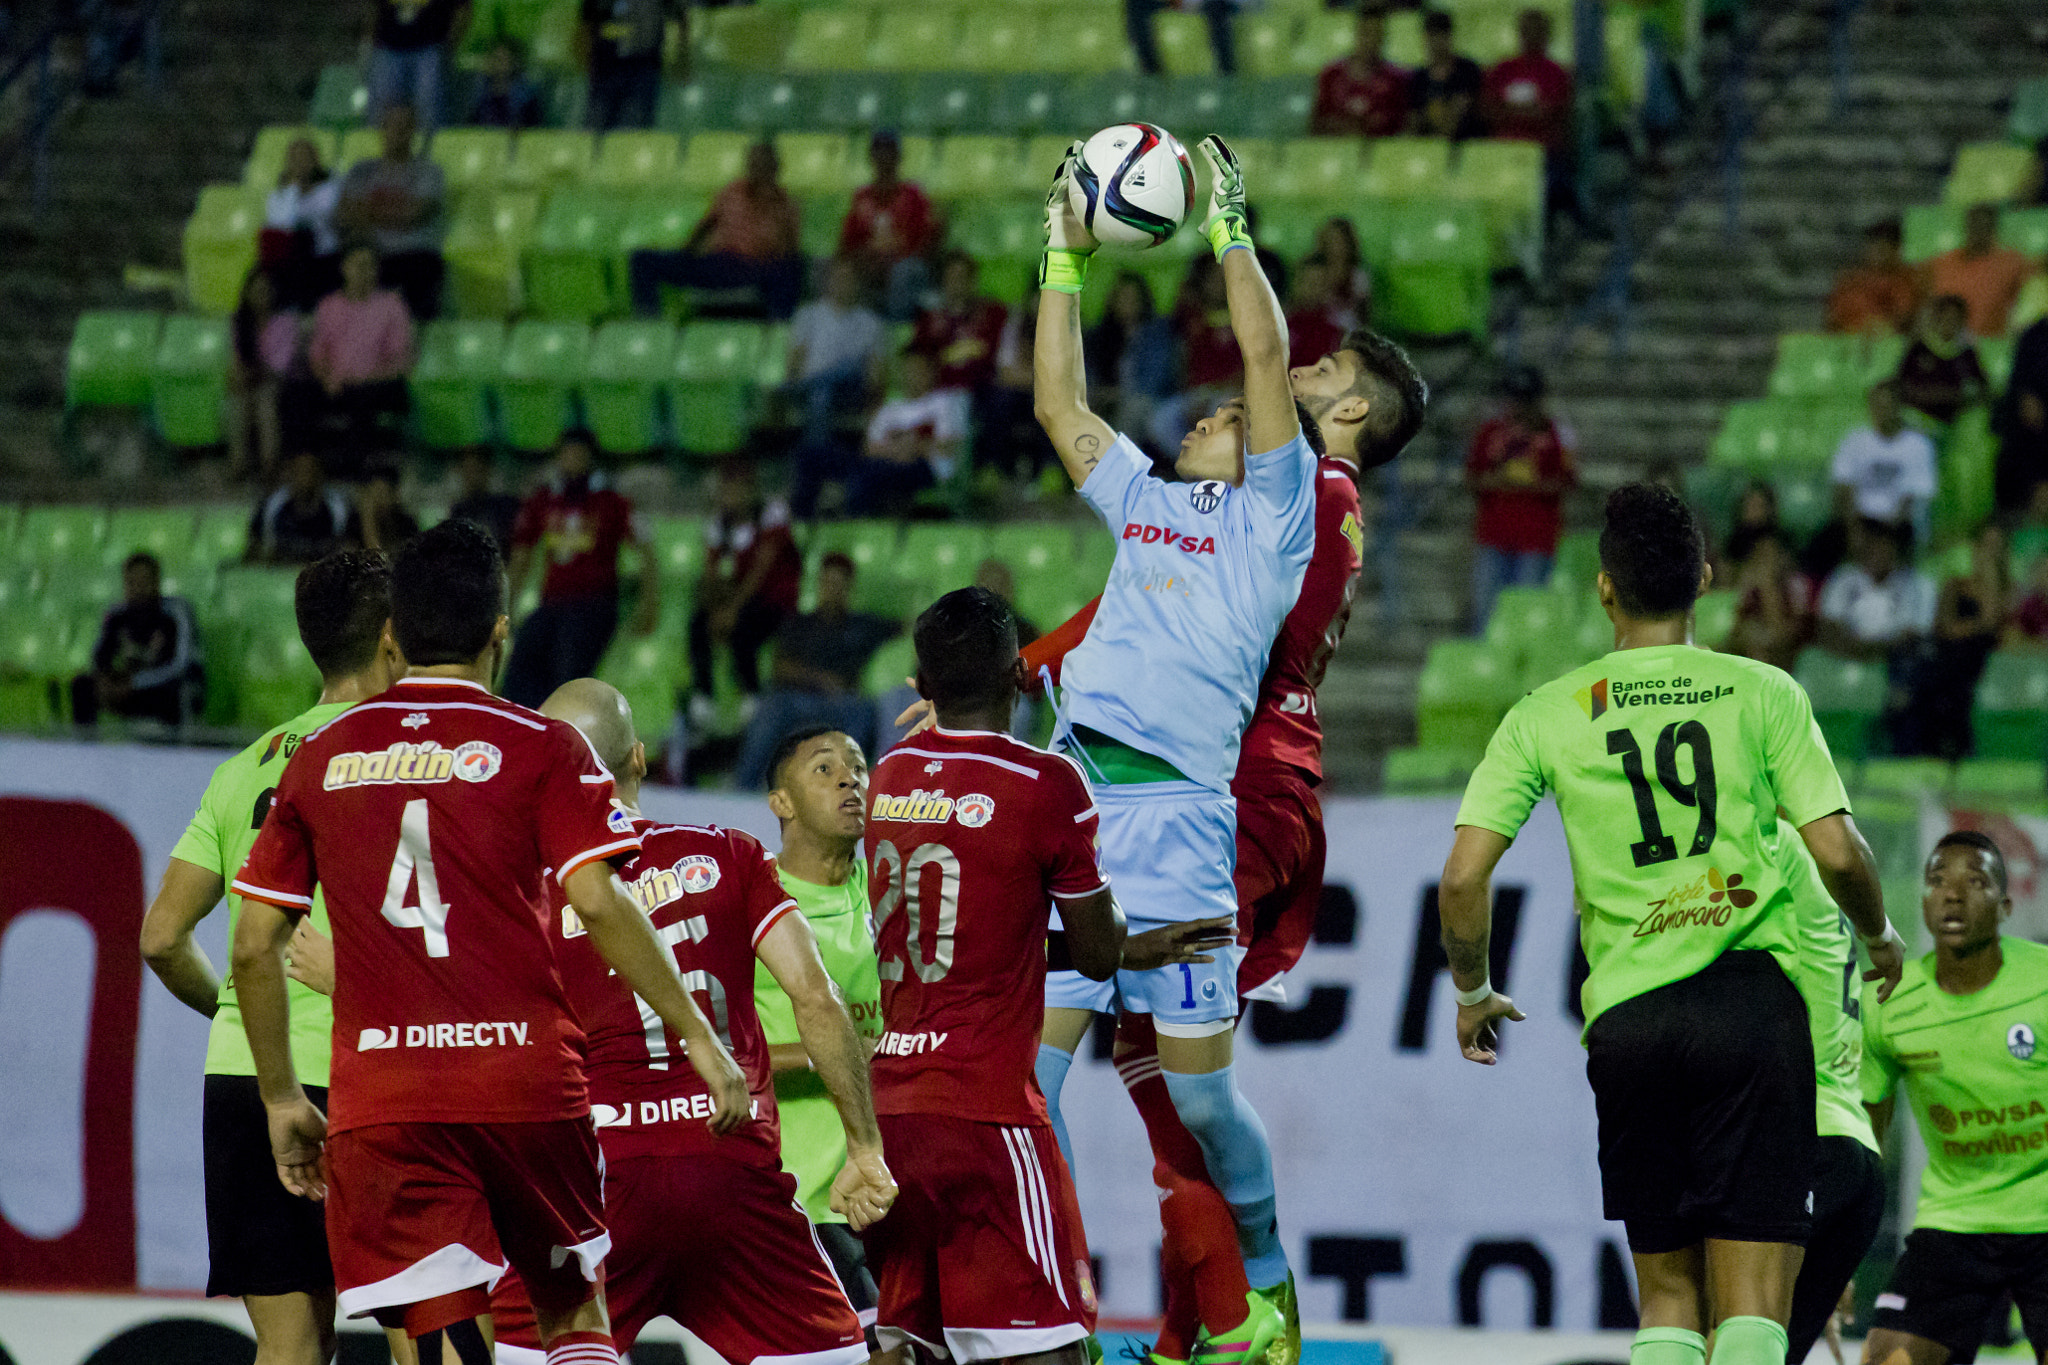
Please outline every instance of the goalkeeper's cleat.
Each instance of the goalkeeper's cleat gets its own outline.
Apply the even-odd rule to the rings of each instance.
[[[1083,1345],[1090,1365],[1102,1365],[1104,1353],[1098,1338],[1092,1333],[1083,1339]]]
[[[1237,1327],[1219,1334],[1204,1334],[1196,1346],[1189,1365],[1270,1365],[1274,1344],[1285,1336],[1285,1317],[1279,1305],[1254,1289],[1247,1296],[1247,1316]]]
[[[1267,1365],[1298,1365],[1302,1349],[1300,1317],[1295,1278],[1291,1269],[1284,1281],[1265,1292],[1276,1295],[1276,1302],[1282,1313],[1285,1326],[1282,1334],[1269,1352]]]

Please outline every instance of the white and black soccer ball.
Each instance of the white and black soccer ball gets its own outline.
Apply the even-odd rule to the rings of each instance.
[[[1139,248],[1154,246],[1172,237],[1194,206],[1195,181],[1192,163],[1180,142],[1164,129],[1147,123],[1126,123],[1105,128],[1088,139],[1074,165],[1069,187],[1070,204],[1084,226],[1103,244]]]

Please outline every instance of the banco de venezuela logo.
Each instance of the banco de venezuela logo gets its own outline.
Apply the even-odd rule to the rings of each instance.
[[[1609,711],[1655,705],[1702,705],[1733,694],[1736,688],[1728,685],[1697,685],[1689,677],[1613,683],[1603,678],[1576,692],[1574,698],[1590,720],[1597,720]]]

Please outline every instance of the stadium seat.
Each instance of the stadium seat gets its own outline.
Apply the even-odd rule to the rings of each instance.
[[[342,133],[337,146],[335,160],[331,169],[338,173],[344,173],[350,168],[363,161],[377,159],[382,154],[382,137],[378,129],[365,127],[352,129]]]
[[[1369,143],[1362,186],[1364,194],[1385,198],[1439,197],[1444,195],[1449,177],[1449,142],[1440,138],[1400,137],[1376,139]],[[1332,186],[1340,194],[1344,193],[1340,186]]]
[[[944,71],[955,65],[953,58],[960,42],[962,11],[935,5],[900,5],[880,8],[867,48],[865,65],[872,70],[909,71]]]
[[[512,160],[506,170],[506,181],[515,186],[543,191],[580,182],[591,170],[595,154],[595,137],[587,132],[557,129],[530,129],[520,133],[514,145]]]
[[[154,359],[151,378],[151,405],[153,421],[160,437],[172,447],[191,448],[212,445],[224,440],[224,404],[229,355],[228,325],[226,319],[176,315],[167,320]]]
[[[1300,35],[1291,54],[1289,70],[1304,76],[1313,75],[1331,62],[1347,56],[1356,48],[1356,22],[1354,10],[1322,10],[1303,14]]]
[[[894,125],[899,121],[900,81],[896,75],[889,73],[848,72],[818,72],[819,90],[816,114],[817,127],[828,130],[863,132]],[[906,167],[905,178],[912,178]]]
[[[1007,305],[1019,304],[1035,279],[1036,263],[1043,246],[1043,203],[1027,200],[998,200],[983,198],[956,204],[952,220],[951,241],[979,260],[983,292]],[[1166,250],[1162,247],[1128,258],[1133,268],[1150,263]]]
[[[1499,721],[1516,696],[1520,681],[1512,659],[1488,642],[1471,640],[1440,640],[1431,646],[1418,683],[1417,722],[1418,743],[1423,747],[1483,751]]]
[[[571,421],[571,396],[583,379],[590,342],[590,327],[577,322],[525,320],[513,326],[495,386],[503,438],[514,449],[529,453],[550,451]]]
[[[800,200],[808,196],[845,194],[851,192],[860,173],[865,171],[865,157],[857,164],[849,154],[849,140],[843,133],[785,133],[777,139],[781,170],[781,183]]]
[[[435,134],[429,149],[430,158],[441,167],[448,191],[453,194],[495,189],[504,176],[512,158],[512,133],[501,128],[445,128]]]
[[[409,378],[414,430],[423,444],[438,449],[483,445],[493,438],[488,393],[502,369],[507,330],[502,321],[442,321],[426,323],[420,330],[419,357]]]
[[[1999,220],[1999,239],[2003,244],[2037,260],[2048,253],[2048,208],[2013,208],[2002,211]]]
[[[819,90],[806,73],[763,76],[742,84],[738,89],[732,111],[732,126],[756,133],[777,132],[813,126],[816,121]]]
[[[1813,463],[1808,431],[1796,403],[1765,399],[1741,401],[1730,405],[1710,448],[1709,458],[1713,463],[1747,469],[1766,469],[1786,463]]]
[[[1063,115],[1064,126],[1077,131],[1059,133],[1064,148],[1081,129],[1139,120],[1163,97],[1164,82],[1133,75],[1095,75],[1077,79],[1070,89]]]
[[[1047,45],[1041,55],[1041,65],[1048,70],[1079,74],[1117,72],[1133,69],[1122,17],[1107,6],[1084,4],[1050,9],[1041,17],[1045,31],[1060,34],[1060,42]]]
[[[799,247],[805,256],[827,260],[837,254],[837,245],[851,202],[851,194],[835,194],[826,196],[807,196],[799,201]]]
[[[994,132],[1019,136],[1027,136],[1060,124],[1066,114],[1067,78],[1058,74],[1039,72],[1011,72],[990,77],[987,86],[988,97],[986,126]],[[1049,181],[1050,168],[1044,173]]]
[[[577,75],[576,34],[580,12],[579,0],[542,0],[539,4],[525,7],[530,19],[515,36],[523,42],[531,69],[543,73],[559,73],[573,81]]]
[[[67,355],[65,402],[67,409],[90,407],[141,407],[150,401],[152,367],[164,323],[163,316],[153,311],[89,311],[80,314]]]
[[[1769,381],[1769,393],[1773,398],[1858,397],[1864,392],[1863,339],[1856,336],[1827,333],[1790,333],[1779,336],[1776,360]]]
[[[1808,693],[1814,713],[1835,760],[1839,762],[1859,761],[1870,751],[1873,725],[1886,699],[1886,668],[1882,662],[1845,660],[1814,647],[1802,651],[1795,667],[1795,676]]]
[[[749,134],[729,131],[702,131],[689,137],[679,169],[678,182],[680,187],[711,196],[744,174],[747,152],[754,139]]]
[[[1962,412],[1940,443],[1937,492],[1931,512],[1937,536],[1964,538],[1972,534],[1994,510],[1994,491],[1998,441],[1992,431],[1989,412],[1982,405]]]
[[[1485,337],[1491,309],[1490,279],[1491,253],[1482,216],[1474,206],[1458,202],[1417,200],[1403,203],[1394,214],[1389,259],[1375,302],[1376,322],[1393,330],[1428,336],[1467,335]]]
[[[264,193],[239,185],[209,185],[202,189],[195,207],[183,230],[183,255],[188,303],[200,311],[222,316],[234,310],[243,284],[257,257],[257,235],[264,218]]]
[[[737,67],[760,71],[776,69],[780,64],[784,43],[788,33],[788,16],[786,10],[774,4],[695,9],[690,20],[697,61],[715,67]]]
[[[454,216],[442,250],[447,269],[447,299],[454,314],[466,318],[505,318],[515,311],[521,300],[521,263],[540,216],[541,197],[532,191],[501,191],[491,195],[471,197]]]
[[[1214,70],[1214,54],[1205,17],[1199,13],[1161,8],[1154,11],[1155,40],[1165,75],[1173,79],[1210,75]]]
[[[636,730],[651,738],[666,733],[674,716],[678,696],[687,674],[685,651],[681,640],[660,634],[639,638],[621,630],[597,668],[597,677],[617,688],[630,705]]]
[[[1454,748],[1408,747],[1387,750],[1383,758],[1381,790],[1388,793],[1457,793],[1464,789],[1483,751]]]
[[[861,691],[866,696],[881,699],[892,691],[904,688],[905,680],[916,672],[916,657],[914,643],[907,632],[882,644],[870,658],[862,674]],[[913,605],[912,610],[921,609]]]
[[[1318,231],[1327,217],[1324,205],[1292,200],[1275,200],[1255,208],[1257,222],[1255,235],[1259,246],[1277,252],[1284,261],[1299,262],[1314,250]],[[1170,305],[1170,296],[1162,301]]]
[[[912,523],[906,532],[896,560],[896,573],[914,588],[922,606],[951,590],[971,584],[978,566],[990,549],[986,529],[979,526],[938,523]]]
[[[855,520],[829,523],[819,526],[805,547],[807,564],[813,566],[826,554],[836,552],[846,554],[855,564],[858,577],[878,575],[894,562],[901,531],[895,522],[877,520]]]
[[[1718,650],[1725,644],[1732,630],[1738,603],[1737,595],[1729,589],[1715,589],[1702,595],[1695,604],[1695,641],[1702,646]]]
[[[1011,571],[1019,587],[1066,574],[1074,560],[1073,532],[1064,524],[1009,523],[996,525],[991,530],[988,554],[1004,563]],[[1057,622],[1045,621],[1037,623],[1043,628],[1049,628]]]
[[[1011,136],[971,135],[946,138],[941,147],[938,162],[924,187],[935,200],[946,201],[998,195],[1020,197],[1042,191],[1051,178],[1049,172],[1041,174],[1024,157],[1024,145]]]
[[[1243,136],[1276,139],[1299,137],[1306,128],[1314,98],[1314,87],[1295,77],[1275,77],[1254,81],[1240,77],[1236,83],[1237,94],[1230,115],[1233,127]]]
[[[2015,199],[2024,188],[2033,163],[2031,148],[2004,142],[1966,143],[1959,148],[1943,192],[1943,204],[1966,206],[1983,202],[2005,203]]]
[[[1774,481],[1781,524],[1796,542],[1804,542],[1833,516],[1833,486],[1826,469],[1817,468],[1809,471],[1782,473]]]
[[[700,455],[728,453],[743,446],[753,417],[755,382],[764,330],[756,324],[737,322],[701,322],[684,327],[676,345],[668,381],[668,394],[678,447],[685,452]]]
[[[525,256],[525,297],[528,308],[540,318],[591,321],[611,311],[614,296],[610,272],[622,218],[620,200],[602,190],[564,189],[550,195]]]
[[[2041,758],[1971,758],[1954,765],[1953,794],[1958,797],[1989,797],[2032,802],[2040,800],[2048,791],[2048,770]]]
[[[2015,90],[2008,125],[2008,135],[2015,143],[2031,145],[2048,136],[2048,77],[2022,82]]]
[[[1295,10],[1275,10],[1247,11],[1238,16],[1234,34],[1238,66],[1241,73],[1255,78],[1288,77],[1294,75],[1293,52],[1299,37],[1300,16]]]
[[[938,135],[980,130],[986,123],[990,78],[978,74],[926,72],[903,76],[899,88],[898,117],[903,130],[930,135]]]
[[[1553,559],[1550,586],[1554,589],[1582,595],[1593,590],[1600,566],[1597,532],[1576,532],[1561,536]]]
[[[702,574],[704,553],[704,522],[692,517],[660,516],[651,519],[649,528],[665,590],[668,585],[687,587]]]
[[[1481,138],[1460,143],[1454,172],[1436,192],[1478,204],[1485,214],[1496,267],[1539,261],[1544,231],[1544,191],[1542,149],[1534,143]]]
[[[1565,634],[1576,619],[1580,597],[1575,594],[1558,592],[1546,587],[1511,586],[1501,589],[1485,631],[1486,642],[1518,662],[1533,641]]]
[[[810,6],[798,12],[782,57],[786,69],[835,71],[857,69],[863,65],[874,23],[874,12],[866,7]]]
[[[190,562],[217,566],[240,560],[245,554],[250,513],[248,509],[236,506],[215,506],[200,509]]]
[[[1903,256],[1909,262],[1918,262],[1961,245],[1963,233],[1963,207],[1955,205],[1920,205],[1907,208],[1903,216]]]
[[[2002,650],[1992,654],[1979,681],[1972,713],[1976,755],[1986,758],[2028,759],[2039,763],[2048,751],[2048,658],[2030,653]]]
[[[1291,198],[1330,202],[1363,193],[1365,164],[1359,138],[1297,138],[1283,144],[1279,164],[1270,175],[1270,187],[1262,179],[1258,193],[1267,198]]]
[[[361,123],[367,110],[368,93],[361,69],[353,64],[334,64],[322,68],[308,112],[308,122],[332,130],[351,128]]]
[[[97,563],[109,529],[106,515],[99,507],[76,505],[34,505],[23,510],[15,535],[13,554],[18,561],[31,561],[49,569],[78,568]]]
[[[319,698],[322,685],[319,672],[289,624],[274,624],[266,629],[252,629],[239,659],[240,667],[235,686],[237,724],[248,730],[267,730],[302,712]]]
[[[302,137],[313,142],[322,165],[332,165],[336,149],[336,136],[331,129],[307,125],[271,125],[259,130],[244,166],[243,184],[249,188],[267,193],[277,187],[290,145]]]
[[[593,340],[582,390],[586,422],[605,451],[615,454],[641,454],[655,447],[659,439],[659,391],[671,372],[677,332],[665,323],[648,321],[612,321],[599,329]]]
[[[1953,765],[1941,759],[1928,757],[1873,757],[1866,760],[1856,774],[1854,785],[1859,795],[1868,794],[1915,797],[1923,793],[1945,793],[1951,785],[1954,775]]]
[[[739,93],[750,79],[738,73],[700,70],[688,82],[665,84],[658,105],[656,127],[661,130],[686,136],[699,130],[730,128]]]
[[[1057,33],[1046,34],[1041,30],[1037,9],[1025,4],[992,4],[974,6],[971,19],[963,25],[949,65],[963,70],[987,72],[1020,72],[1034,70],[1040,63],[1042,41],[1059,41]]]
[[[616,190],[651,191],[674,179],[681,160],[681,141],[675,134],[657,131],[621,130],[603,134],[599,140],[597,156],[589,176],[590,183]]]

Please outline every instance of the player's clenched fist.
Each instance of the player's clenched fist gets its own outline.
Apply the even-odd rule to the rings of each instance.
[[[898,1188],[879,1150],[850,1148],[847,1161],[834,1181],[830,1196],[830,1209],[847,1217],[849,1227],[858,1232],[877,1222],[887,1213],[897,1197]]]
[[[302,1094],[293,1101],[268,1107],[267,1116],[272,1149],[280,1180],[290,1193],[316,1201],[325,1200],[326,1182],[322,1152],[327,1127],[324,1114]]]

